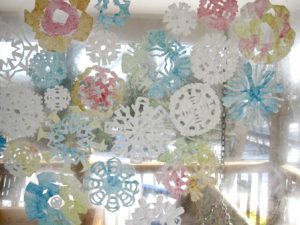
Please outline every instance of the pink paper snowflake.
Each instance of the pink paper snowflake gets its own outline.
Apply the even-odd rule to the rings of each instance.
[[[236,0],[200,0],[200,4],[198,10],[198,17],[208,26],[216,29],[225,31],[228,27],[230,22],[232,22],[235,18],[238,11],[238,7],[237,2]]]
[[[188,185],[189,175],[187,168],[183,166],[166,165],[164,166],[163,166],[159,172],[155,175],[158,182],[158,183],[162,183],[166,189],[170,192],[170,196],[176,199],[180,198],[180,196],[184,194],[186,191]]]
[[[83,79],[80,84],[79,89],[79,96],[82,102],[87,106],[94,110],[98,110],[105,109],[109,108],[112,104],[113,96],[115,92],[117,87],[118,77],[115,72],[105,68],[98,66],[94,66],[93,71],[97,73],[93,76],[88,76]]]

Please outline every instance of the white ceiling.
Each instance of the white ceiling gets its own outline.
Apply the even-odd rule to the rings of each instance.
[[[153,15],[162,14],[166,10],[169,5],[175,2],[185,2],[190,4],[195,10],[197,7],[200,0],[131,0],[130,12],[134,15],[139,15],[143,14],[148,15]],[[33,8],[35,0],[0,0],[0,11],[17,11],[19,12],[25,9],[29,10]],[[270,0],[274,4],[283,4],[287,6],[291,11],[295,11],[300,10],[300,0]],[[94,5],[96,4],[97,0],[91,0],[88,10],[91,13],[96,13],[96,9],[94,9]],[[237,0],[240,7],[244,5],[244,4],[248,2],[253,2],[250,0]]]

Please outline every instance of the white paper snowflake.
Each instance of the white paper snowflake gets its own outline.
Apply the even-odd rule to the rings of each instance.
[[[174,3],[168,7],[169,9],[165,14],[163,18],[163,22],[166,24],[166,28],[171,31],[171,33],[177,36],[188,36],[195,28],[197,24],[197,21],[196,12],[190,10],[191,7],[187,4],[180,1],[178,6]]]
[[[4,52],[5,47],[5,54],[0,54],[0,78],[9,81],[13,78],[15,74],[20,73],[25,73],[29,62],[29,58],[31,57],[33,53],[38,51],[38,44],[33,44],[27,40],[23,33],[15,32],[20,29],[13,29],[7,24],[1,21],[0,20],[0,25],[1,29],[0,34],[0,41],[2,44],[1,51]]]
[[[140,207],[136,209],[134,213],[132,215],[132,219],[130,220],[125,221],[125,225],[180,225],[181,223],[181,219],[180,217],[184,212],[183,206],[178,208],[174,205],[169,202],[164,202],[163,196],[158,196],[157,199],[156,203],[147,203],[145,199],[143,199],[143,198],[139,200]]]
[[[69,104],[71,99],[70,94],[68,90],[62,86],[56,86],[53,88],[48,88],[44,95],[44,102],[47,107],[48,108],[52,111],[55,112],[63,110],[67,108]]]
[[[150,106],[148,98],[138,97],[135,104],[130,107],[126,106],[126,107],[123,106],[114,112],[113,121],[105,123],[105,132],[115,137],[115,142],[112,150],[118,155],[129,157],[132,162],[138,162],[149,159],[155,159],[166,150],[166,145],[171,141],[174,136],[174,132],[166,128],[164,124],[167,114],[166,110],[161,105],[155,108]]]
[[[213,85],[222,83],[226,81],[233,76],[238,64],[238,60],[239,56],[237,47],[233,43],[233,42],[229,40],[222,34],[216,33],[214,34],[208,34],[203,37],[193,48],[191,55],[191,67],[195,78],[196,78],[203,82]]]
[[[32,137],[40,126],[40,125],[44,120],[44,115],[42,103],[42,98],[37,94],[29,87],[25,85],[17,84],[9,84],[11,85],[4,86],[0,88],[0,131],[6,133],[10,138],[27,137]]]
[[[118,42],[118,38],[117,37],[114,33],[98,28],[100,27],[95,27],[97,28],[94,28],[94,32],[92,33],[87,41],[87,45],[86,48],[87,54],[92,62],[105,66],[111,64],[118,56],[118,54],[121,50],[121,46]]]
[[[221,111],[220,108],[220,101],[214,90],[207,85],[199,83],[195,83],[193,84],[189,84],[183,87],[174,93],[170,100],[170,113],[171,119],[175,126],[180,132],[184,136],[194,136],[201,135],[207,132],[215,127],[219,123]]]

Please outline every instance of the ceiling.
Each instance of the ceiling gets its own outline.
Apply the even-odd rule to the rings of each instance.
[[[130,12],[134,15],[155,15],[162,14],[166,10],[169,5],[175,2],[185,2],[190,4],[195,9],[197,8],[199,0],[131,0]],[[15,11],[19,12],[25,9],[32,9],[34,5],[35,0],[0,0],[0,11],[8,11],[10,12]],[[287,6],[291,11],[295,11],[300,10],[300,0],[270,0],[274,4],[283,4]],[[91,13],[96,13],[96,9],[94,9],[94,6],[97,2],[97,0],[91,0],[88,10]],[[243,5],[248,2],[253,2],[250,0],[238,0],[239,7]]]

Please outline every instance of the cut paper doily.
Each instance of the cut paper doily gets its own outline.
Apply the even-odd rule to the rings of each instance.
[[[164,200],[163,196],[158,196],[156,202],[154,203],[147,203],[145,199],[140,199],[139,202],[140,206],[136,209],[132,215],[132,219],[124,221],[126,225],[165,225],[163,224],[172,225],[179,225],[181,224],[181,220],[180,215],[181,215],[185,212],[184,211],[183,207],[178,207],[177,209],[176,205],[172,204],[169,202]]]
[[[163,21],[166,25],[167,30],[170,30],[171,33],[176,36],[188,36],[195,29],[197,25],[197,21],[196,12],[190,10],[191,6],[185,3],[181,2],[179,2],[179,4],[174,3],[168,7],[168,9],[165,14],[163,18]]]
[[[83,74],[78,77],[73,86],[72,91],[72,100],[73,104],[77,105],[83,110],[89,109],[90,110],[101,111],[105,111],[113,109],[117,105],[122,101],[123,97],[123,89],[124,81],[118,77],[115,72],[105,68],[99,66],[95,66],[86,69]]]
[[[5,168],[9,171],[9,173],[17,177],[24,177],[28,176],[29,177],[34,173],[40,168],[41,157],[38,149],[29,142],[24,139],[15,139],[17,140],[10,141],[8,144],[6,149],[4,153],[3,159]]]
[[[80,214],[85,214],[88,209],[88,200],[86,194],[80,190],[81,183],[72,176],[66,175],[61,175],[50,172],[44,172],[36,176],[38,183],[30,182],[26,187],[24,197],[26,215],[31,220],[38,220],[40,225],[52,225],[56,224],[63,225],[81,225]]]
[[[89,37],[86,43],[86,48],[87,54],[90,58],[91,61],[96,64],[104,66],[109,65],[115,60],[117,59],[118,55],[121,51],[121,45],[116,34],[112,33],[113,32],[106,31],[97,26],[96,28],[95,26],[93,31]]]
[[[189,84],[183,87],[178,90],[171,96],[169,108],[170,110],[170,116],[173,123],[183,136],[196,136],[201,135],[205,133],[214,128],[220,122],[221,108],[220,101],[218,97],[213,89],[207,85],[199,83],[195,83],[193,84]]]
[[[209,27],[224,31],[228,29],[229,24],[234,20],[238,11],[238,7],[237,0],[200,0],[200,2],[198,10],[198,16],[200,20],[201,21]]]
[[[68,1],[62,0],[36,0],[34,9],[30,12],[25,9],[25,21],[32,29],[36,34],[36,38],[39,42],[40,46],[45,49],[51,51],[63,52],[66,51],[72,39],[79,41],[83,41],[86,40],[93,26],[93,18],[85,12],[90,0],[72,0]],[[62,17],[58,15],[62,13]]]
[[[55,123],[47,137],[49,141],[48,145],[51,150],[53,155],[59,156],[64,159],[68,163],[72,163],[76,164],[80,162],[85,165],[87,160],[91,153],[91,149],[93,148],[95,143],[93,142],[95,136],[93,132],[94,129],[90,122],[87,118],[77,115],[76,113],[67,115],[61,120]]]
[[[250,63],[246,63],[248,64],[244,64],[244,71],[238,76],[232,78],[225,86],[227,90],[225,91],[223,99],[223,105],[229,109],[228,112],[231,118],[235,120],[242,120],[249,124],[255,125],[263,123],[264,119],[265,118],[279,111],[280,103],[281,99],[276,95],[283,92],[283,86],[277,83],[274,77],[275,72],[272,70],[265,70],[257,66],[253,69]]]
[[[205,83],[212,85],[221,84],[226,81],[233,76],[238,64],[239,54],[237,46],[235,46],[233,42],[229,40],[227,40],[226,36],[222,34],[215,33],[205,35],[193,48],[191,55],[191,68],[193,72],[194,77]]]
[[[47,90],[44,95],[44,102],[47,108],[49,108],[52,112],[56,112],[61,111],[67,108],[69,104],[71,99],[70,94],[67,88],[65,88],[62,86],[55,86],[54,88],[48,89]]]
[[[187,168],[183,166],[171,165],[164,165],[160,170],[160,171],[155,174],[156,179],[158,183],[162,183],[164,186],[169,192],[171,197],[176,199],[180,199],[181,196],[185,194],[188,184],[189,173]]]
[[[98,18],[99,22],[103,24],[104,28],[107,29],[115,25],[119,27],[124,25],[129,18],[130,17],[130,13],[129,9],[131,0],[98,0],[98,2],[95,7],[95,8],[99,10],[99,14]],[[108,15],[107,11],[109,6],[109,4],[113,4],[120,9],[119,10],[118,12],[117,12],[112,15]]]
[[[138,97],[136,100],[135,104],[130,107],[121,106],[115,113],[111,122],[106,122],[104,130],[107,133],[112,135],[115,139],[114,144],[111,150],[118,155],[130,158],[132,162],[140,162],[144,160],[148,160],[155,159],[166,150],[167,144],[171,141],[174,136],[173,131],[166,128],[164,124],[167,116],[167,112],[162,106],[158,106],[155,108],[150,106],[148,98]]]
[[[248,60],[252,60],[256,63],[267,64],[271,64],[280,60],[286,56],[290,51],[293,45],[296,33],[291,27],[289,23],[289,19],[290,15],[288,10],[285,6],[277,5],[272,5],[269,0],[256,0],[254,3],[248,3],[242,7],[240,16],[235,23],[234,30],[238,37],[240,38],[239,43],[239,47],[241,52]]]
[[[0,42],[6,44],[5,52],[8,54],[1,54],[0,59],[0,82],[1,78],[8,81],[12,80],[15,74],[22,73],[26,72],[29,63],[29,59],[34,53],[38,51],[38,46],[30,42],[23,33],[16,32],[16,29],[11,28],[9,25],[1,21],[0,22],[1,31],[0,34]],[[4,51],[4,49],[1,50]]]
[[[135,171],[134,168],[128,165],[123,165],[119,159],[115,158],[110,158],[106,163],[102,162],[97,162],[93,164],[89,172],[85,177],[83,182],[84,182],[84,188],[90,191],[89,197],[92,204],[97,205],[104,205],[107,210],[114,212],[118,210],[121,206],[126,207],[132,206],[135,201],[135,196],[139,190],[139,183],[133,179],[135,175]]]
[[[10,138],[27,137],[33,137],[39,127],[44,120],[44,115],[42,103],[42,98],[32,90],[29,86],[18,84],[11,84],[0,88],[0,130]]]
[[[66,61],[64,53],[59,53],[43,51],[42,52],[35,54],[33,58],[29,60],[30,62],[28,70],[28,74],[31,78],[32,81],[37,88],[44,89],[51,88],[55,86],[60,84],[67,76],[67,68]]]

